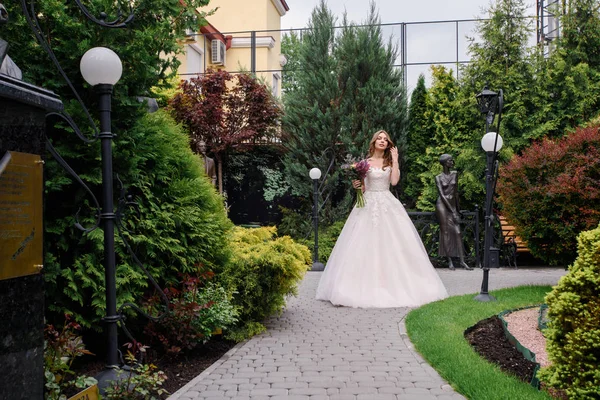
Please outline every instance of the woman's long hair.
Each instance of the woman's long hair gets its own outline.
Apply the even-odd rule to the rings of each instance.
[[[380,130],[375,132],[369,144],[368,158],[372,157],[375,151],[375,143],[378,137],[381,133],[385,134],[388,140],[388,146],[384,151],[383,160],[384,158],[383,167],[390,166],[392,165],[392,158],[390,150],[394,145],[391,139],[389,134],[384,130]]]

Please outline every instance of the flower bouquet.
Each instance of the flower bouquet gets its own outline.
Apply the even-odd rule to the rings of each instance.
[[[342,170],[348,175],[351,180],[358,180],[363,181],[370,167],[368,161],[365,159],[358,161],[348,156],[346,158],[346,163],[342,165]],[[364,207],[366,203],[362,189],[361,188],[356,189],[357,198],[356,207],[359,208]]]

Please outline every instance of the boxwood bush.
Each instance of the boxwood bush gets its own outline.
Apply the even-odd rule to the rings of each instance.
[[[265,329],[262,324],[267,317],[282,312],[285,305],[286,296],[297,294],[297,288],[310,266],[311,258],[309,249],[305,246],[295,242],[288,236],[276,237],[276,227],[247,228],[235,227],[232,232],[230,240],[233,251],[232,261],[219,270],[215,270],[216,274],[215,279],[233,293],[232,304],[239,306],[240,313],[238,318],[240,323],[237,329],[230,330],[228,337],[235,340],[242,340],[260,332]]]
[[[345,224],[345,221],[337,221],[328,226],[320,226],[318,240],[319,252],[318,256],[321,263],[326,264],[341,232]],[[301,243],[305,245],[310,249],[312,255],[314,250],[314,233],[307,238],[298,240]]]
[[[567,273],[546,297],[549,321],[546,332],[548,353],[551,365],[540,372],[541,379],[553,387],[565,390],[569,399],[598,399],[600,391],[600,226],[592,230],[581,233],[578,238],[578,257]]]

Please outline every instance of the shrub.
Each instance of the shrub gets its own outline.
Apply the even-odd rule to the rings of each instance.
[[[153,343],[162,347],[166,353],[173,355],[183,350],[191,350],[204,343],[209,339],[217,329],[225,329],[233,325],[237,322],[238,309],[230,303],[231,296],[220,286],[206,280],[214,276],[210,271],[196,276],[185,275],[179,285],[165,289],[165,293],[170,302],[170,313],[158,321],[152,321],[145,327],[145,332]],[[161,298],[155,295],[150,302],[150,307],[155,315],[161,303]]]
[[[188,136],[163,110],[143,117],[132,129],[119,135],[115,143],[115,172],[128,185],[127,192],[138,205],[137,214],[133,207],[127,207],[124,222],[127,229],[124,233],[136,254],[153,276],[164,286],[176,283],[182,273],[191,273],[199,263],[211,267],[226,263],[229,256],[227,233],[232,225],[227,218],[222,197],[218,195],[205,175],[201,159],[190,150]],[[45,242],[46,250],[45,277],[47,284],[48,308],[56,313],[70,312],[83,326],[101,330],[100,318],[105,314],[103,254],[103,234],[100,228],[86,235],[74,228],[74,214],[80,206],[87,204],[89,199],[83,190],[76,190],[72,196],[71,180],[65,177],[63,182],[58,178],[47,183],[48,195],[45,207],[54,210],[46,221]],[[134,263],[118,237],[116,242],[117,270],[117,303],[139,302],[148,286],[147,276]],[[93,225],[93,211],[82,210],[81,215],[85,226]]]
[[[311,260],[310,252],[306,246],[296,243],[289,236],[276,237],[276,227],[248,228],[235,227],[231,237],[233,252],[232,261],[220,271],[216,271],[216,279],[220,282],[234,294],[232,302],[240,308],[240,323],[237,328],[226,337],[237,340],[247,337],[260,331],[260,324],[270,315],[281,312],[285,305],[285,296],[297,294],[297,286],[308,269]]]
[[[286,235],[291,237],[296,240],[304,240],[312,229],[312,213],[308,213],[302,212],[296,209],[291,209],[283,206],[279,206],[282,216],[281,222],[278,224],[277,229],[279,235]],[[307,202],[305,200],[304,205],[306,206]]]
[[[549,321],[548,328],[545,332],[548,353],[551,365],[540,372],[541,379],[553,387],[566,390],[569,399],[598,399],[600,384],[600,226],[595,229],[581,233],[578,238],[578,257],[567,273],[546,297]]]
[[[71,316],[67,314],[62,329],[58,330],[52,325],[47,325],[44,330],[44,363],[45,385],[45,393],[44,398],[48,400],[62,400],[67,398],[65,393],[77,389],[84,389],[97,383],[96,379],[86,376],[81,376],[77,377],[72,369],[72,364],[76,358],[85,355],[93,354],[86,349],[82,339],[77,333],[82,327],[72,320]]]
[[[532,145],[519,156],[514,156],[507,165],[501,168],[498,189],[504,209],[503,213],[516,227],[516,234],[526,241],[533,255],[549,263],[565,265],[570,264],[576,256],[576,237],[578,233],[595,227],[600,219],[600,135],[598,127],[579,128],[575,133],[555,141],[547,139]]]
[[[331,225],[324,227],[319,227],[319,251],[318,258],[321,263],[326,264],[336,242],[344,226],[345,221],[336,221]],[[298,240],[299,242],[307,246],[310,250],[314,252],[314,235],[312,235],[307,239]]]
[[[103,398],[115,400],[158,400],[163,398],[168,392],[161,386],[167,378],[165,373],[161,371],[156,371],[157,367],[152,364],[140,364],[135,355],[139,355],[141,359],[148,347],[136,342],[124,344],[128,349],[125,358],[129,367],[128,370],[120,369],[117,372],[118,376],[117,380],[111,382],[106,388]]]

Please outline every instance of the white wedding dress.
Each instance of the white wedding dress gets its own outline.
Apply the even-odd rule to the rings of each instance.
[[[329,301],[335,305],[366,308],[413,307],[448,297],[448,293],[430,261],[423,244],[410,218],[402,205],[389,190],[391,173],[391,168],[387,167],[383,169],[370,167],[365,180],[365,195],[366,205],[362,208],[353,208],[333,249],[319,283],[316,294],[316,299]]]

